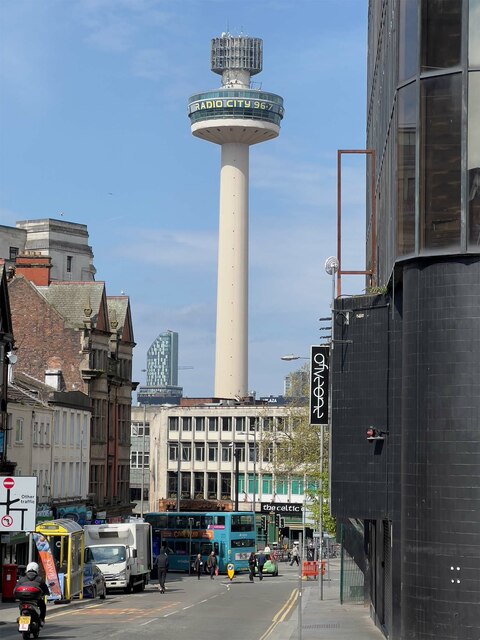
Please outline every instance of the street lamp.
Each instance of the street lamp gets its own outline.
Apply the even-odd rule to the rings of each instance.
[[[235,442],[231,442],[229,446],[233,448],[233,452],[235,461],[235,470],[234,474],[235,478],[235,498],[234,511],[237,512],[239,505],[239,465],[241,450],[236,444]]]
[[[284,361],[292,361],[296,360],[303,359],[309,360],[311,358],[307,357],[304,357],[292,354],[288,354],[288,355],[281,356],[281,358],[280,359]]]
[[[142,458],[142,472],[141,493],[141,516],[143,519],[144,511],[144,499],[145,477],[145,453],[146,423],[146,406],[144,403],[143,409],[144,407],[143,422],[143,444],[142,449],[143,447]]]
[[[257,442],[256,438],[257,426],[256,417],[255,420],[253,435],[254,441],[253,439],[254,447],[254,465],[253,476],[254,474],[253,483],[252,506],[252,510],[255,514],[256,508],[256,489],[257,473],[256,469],[257,455]],[[252,435],[251,431],[246,432],[238,432],[237,435],[244,436],[248,437]]]

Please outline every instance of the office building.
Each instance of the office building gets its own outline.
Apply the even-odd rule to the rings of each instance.
[[[149,348],[147,352],[146,386],[139,387],[137,395],[137,402],[143,405],[170,404],[179,404],[183,391],[182,387],[178,387],[178,333],[168,330],[159,335]]]
[[[332,509],[344,531],[347,549],[365,571],[365,594],[377,623],[390,640],[466,640],[480,637],[480,609],[478,605],[480,578],[480,387],[480,243],[480,2],[476,0],[373,0],[369,3],[367,149],[375,152],[374,206],[367,214],[367,270],[371,271],[373,288],[362,296],[336,298],[334,315],[333,386],[332,449]]]

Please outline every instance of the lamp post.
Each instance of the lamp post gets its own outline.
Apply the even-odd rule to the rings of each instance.
[[[143,417],[143,441],[142,450],[143,448],[142,457],[142,468],[141,489],[141,516],[143,519],[144,511],[144,499],[145,477],[145,450],[146,428],[146,404],[143,405],[144,410]]]
[[[191,551],[192,535],[192,531],[193,521],[194,521],[193,517],[189,517],[188,519],[189,527],[189,575],[191,575],[192,554]]]

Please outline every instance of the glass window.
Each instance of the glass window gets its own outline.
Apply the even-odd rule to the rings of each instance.
[[[218,482],[217,477],[217,473],[208,473],[207,476],[207,498],[214,499],[218,498],[217,497],[217,486]]]
[[[183,473],[182,471],[181,476],[181,497],[184,498],[190,498],[191,488],[191,474],[189,473]]]
[[[258,475],[256,478],[253,473],[249,473],[248,476],[248,492],[251,493],[258,493]]]
[[[272,494],[273,492],[273,478],[271,474],[264,474],[262,478],[262,493],[267,494]]]
[[[216,432],[218,431],[218,418],[214,417],[209,417],[208,420],[209,431]]]
[[[263,445],[263,461],[266,462],[273,462],[273,444]]]
[[[479,125],[480,121],[480,72],[472,72],[468,73],[469,81],[468,128],[468,158],[467,162],[468,170],[468,204],[469,226],[469,248],[474,249],[478,252],[480,245],[480,129]],[[477,10],[480,12],[480,2]]]
[[[397,110],[398,118],[397,159],[397,255],[404,255],[415,252],[415,202],[416,146],[416,133],[417,111],[416,89],[417,85],[413,83],[399,90],[398,95],[398,106]]]
[[[264,417],[263,420],[263,431],[272,431],[273,429],[273,417]]]
[[[208,446],[208,458],[209,462],[216,462],[218,459],[218,444],[216,443],[209,443]]]
[[[417,0],[403,0],[399,4],[399,80],[403,81],[415,75],[417,70],[418,42],[417,30],[418,18]]]
[[[184,443],[186,442],[182,443],[182,461],[187,462],[191,461],[191,443]]]
[[[17,247],[10,246],[9,249],[9,259],[11,260],[15,260],[19,253],[19,248]]]
[[[24,419],[22,418],[16,418],[15,431],[15,443],[19,444],[24,442],[23,441],[23,431]]]
[[[470,0],[469,3],[469,66],[480,66],[480,0]]]
[[[292,495],[299,495],[303,494],[304,490],[303,491],[304,487],[303,479],[299,477],[293,477],[291,483],[291,489]]]
[[[276,483],[276,493],[282,495],[288,495],[288,480],[285,478],[277,478]]]
[[[255,455],[256,453],[256,448],[255,443],[248,443],[249,451],[249,458],[248,458],[250,462],[254,462],[256,457]]]
[[[230,417],[223,417],[221,418],[222,424],[222,431],[225,432],[232,431],[232,418]]]
[[[71,273],[72,269],[72,265],[73,257],[71,256],[67,256],[66,261],[66,269],[67,273]]]
[[[449,0],[423,0],[421,4],[422,18],[422,38],[421,53],[422,59],[421,70],[426,72],[455,66],[460,64],[461,46],[461,29],[462,3]]]
[[[177,474],[176,472],[168,472],[168,493],[170,498],[175,497],[176,499],[177,493],[178,481]]]
[[[254,516],[248,515],[231,515],[231,532],[246,532],[254,530]]]
[[[461,74],[450,75],[426,79],[421,81],[421,101],[423,129],[421,133],[421,180],[422,248],[431,250],[440,249],[458,250],[460,246],[461,174]]]
[[[205,431],[205,418],[203,417],[196,417],[195,420],[195,430],[198,431]]]
[[[227,500],[231,498],[231,473],[221,473],[221,496],[220,496],[222,500]]]
[[[178,444],[176,443],[169,443],[168,447],[169,451],[169,460],[172,461],[177,461],[178,448]]]
[[[178,417],[170,417],[168,418],[168,422],[169,430],[172,431],[178,431],[178,423],[179,425]]]
[[[182,430],[185,431],[192,431],[192,418],[190,417],[183,417],[182,420]]]
[[[245,418],[243,417],[237,417],[235,421],[235,431],[238,432],[244,432],[245,430]]]
[[[231,462],[232,458],[232,446],[222,444],[221,454],[221,458],[222,462]]]
[[[206,461],[205,460],[205,444],[203,443],[195,443],[195,461],[202,462]]]
[[[203,498],[204,496],[204,473],[202,472],[195,472],[194,475],[194,493],[196,498]]]
[[[239,494],[244,492],[245,488],[245,479],[243,474],[240,474],[238,477],[238,492]]]

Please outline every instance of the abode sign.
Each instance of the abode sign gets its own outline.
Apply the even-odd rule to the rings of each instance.
[[[311,346],[310,375],[310,425],[327,425],[329,413],[329,356],[330,350],[328,346]]]

